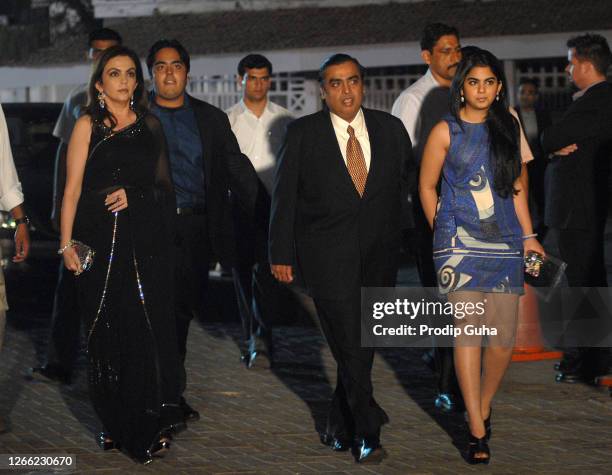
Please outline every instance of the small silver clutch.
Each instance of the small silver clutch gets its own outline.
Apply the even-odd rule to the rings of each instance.
[[[92,267],[95,255],[95,251],[89,246],[79,241],[73,240],[71,246],[75,251],[79,259],[80,265],[80,269],[77,275],[83,272],[88,270]]]

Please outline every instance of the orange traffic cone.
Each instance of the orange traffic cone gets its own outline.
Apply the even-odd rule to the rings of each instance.
[[[549,359],[558,359],[562,357],[562,352],[556,351],[550,351],[545,348],[542,341],[542,336],[539,318],[539,311],[537,297],[532,287],[527,284],[524,285],[525,293],[520,299],[519,304],[518,321],[515,345],[512,358],[512,361],[529,361]]]
[[[601,376],[597,377],[595,381],[597,385],[610,388],[611,392],[612,390],[612,375],[603,375],[605,376]]]

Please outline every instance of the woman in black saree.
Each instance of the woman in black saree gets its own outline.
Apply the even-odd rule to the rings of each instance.
[[[141,66],[137,55],[126,47],[117,46],[106,50],[99,59],[90,79],[88,109],[76,124],[68,149],[67,178],[61,214],[61,249],[66,267],[78,274],[79,306],[88,333],[89,389],[94,408],[106,430],[99,438],[104,448],[119,448],[140,462],[147,463],[168,449],[171,432],[185,428],[178,404],[178,359],[172,296],[172,247],[175,202],[163,131],[156,117],[148,113]],[[96,252],[91,270],[81,269],[74,240],[89,246]]]

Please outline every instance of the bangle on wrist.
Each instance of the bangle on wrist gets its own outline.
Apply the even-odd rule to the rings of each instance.
[[[18,218],[14,218],[14,221],[16,225],[24,224],[29,225],[30,223],[29,217],[25,215],[23,216]]]
[[[74,243],[72,239],[68,241],[68,242],[65,246],[59,249],[58,248],[57,254],[62,255],[68,248],[72,247]]]
[[[529,234],[522,236],[522,239],[525,240],[532,238],[534,238],[538,236],[538,233],[532,233],[530,234]]]

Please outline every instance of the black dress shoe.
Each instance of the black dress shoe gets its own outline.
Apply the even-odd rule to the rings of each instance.
[[[244,353],[241,357],[241,360],[245,365],[247,369],[271,369],[272,365],[272,360],[268,352],[264,350],[255,350]]]
[[[354,454],[356,463],[379,464],[388,455],[381,445],[378,439],[373,440],[364,438],[358,440],[358,442],[354,447]]]
[[[184,422],[186,423],[195,422],[199,420],[200,416],[199,412],[191,407],[186,401],[183,397],[181,397],[180,404],[181,409],[183,414]]]
[[[579,383],[594,384],[595,380],[594,378],[588,377],[580,372],[576,371],[576,372],[567,371],[563,372],[557,374],[555,378],[556,382],[573,384],[574,383]]]
[[[28,369],[26,373],[26,379],[48,383],[54,383],[67,385],[71,385],[71,376],[67,373],[58,367],[53,365],[45,365],[47,366],[33,367]]]
[[[332,451],[340,452],[344,452],[349,450],[353,448],[353,444],[352,440],[341,438],[335,438],[331,446]]]
[[[320,440],[322,444],[330,447],[334,451],[341,452],[350,450],[353,446],[353,439],[345,436],[336,436],[326,433],[320,433]]]
[[[561,372],[556,375],[555,380],[556,382],[563,383],[574,383],[581,382],[582,380],[579,374],[574,372]]]

